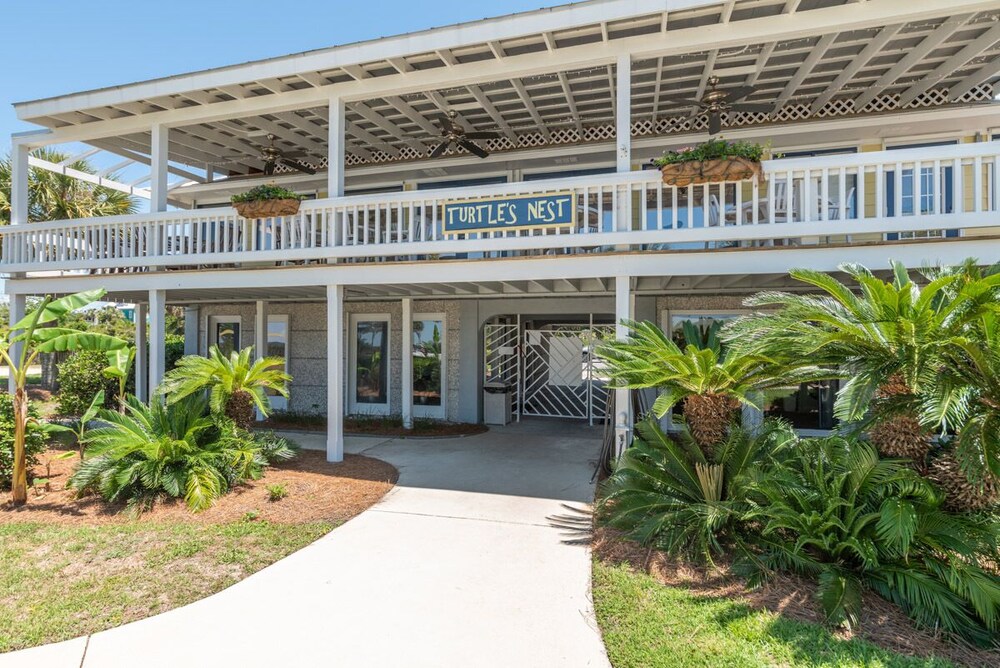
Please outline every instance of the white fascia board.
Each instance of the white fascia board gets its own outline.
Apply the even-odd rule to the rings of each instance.
[[[14,103],[20,120],[108,105],[113,105],[160,96],[295,75],[301,72],[316,72],[391,58],[410,56],[494,41],[499,41],[556,30],[665,12],[721,4],[721,0],[592,0],[548,8],[327,48],[274,58],[62,96]]]
[[[636,277],[703,275],[745,275],[786,273],[794,268],[807,267],[819,271],[836,271],[843,262],[856,262],[875,270],[888,268],[890,259],[897,260],[914,269],[927,266],[958,264],[967,258],[988,255],[985,251],[1000,251],[1000,240],[961,239],[950,241],[916,240],[912,242],[850,246],[744,249],[731,251],[639,252],[607,254],[556,256],[527,260],[523,258],[437,262],[402,262],[389,264],[305,266],[246,270],[186,271],[151,273],[89,275],[78,274],[60,277],[10,278],[6,283],[7,294],[59,294],[76,292],[99,286],[111,293],[141,290],[212,290],[291,288],[335,284],[363,286],[484,282],[520,280],[570,280],[621,275]]]
[[[635,59],[675,55],[701,50],[709,43],[714,48],[725,48],[753,43],[792,39],[826,33],[832,30],[846,31],[908,21],[924,20],[959,11],[980,11],[995,8],[995,0],[928,0],[915,7],[912,0],[884,0],[879,2],[830,7],[774,17],[764,17],[723,24],[706,25],[672,31],[667,39],[660,33],[509,57],[500,60],[484,61],[261,96],[63,127],[52,131],[45,141],[84,141],[93,138],[126,134],[148,128],[153,123],[176,126],[207,122],[262,113],[273,113],[322,105],[334,94],[348,102],[479,82],[549,73],[612,63],[621,55],[629,54]],[[631,6],[636,16],[647,12],[637,10],[656,3],[661,11],[675,3],[615,0],[614,6]],[[133,100],[106,100],[95,97],[67,105],[75,109]],[[153,97],[173,93],[165,89],[137,92],[130,88],[127,96]],[[367,60],[385,59],[388,47],[365,44],[375,52]],[[24,118],[68,111],[54,107],[24,114]],[[265,78],[278,75],[267,71],[271,64],[266,62],[255,66],[263,69],[252,78]],[[482,24],[470,24],[466,29],[473,32],[496,28],[488,21]],[[328,69],[332,66],[311,62],[293,70]],[[37,103],[59,106],[61,99]],[[498,38],[479,35],[477,39],[483,41]],[[418,48],[407,53],[427,52],[428,48]],[[593,4],[570,7],[593,9]]]

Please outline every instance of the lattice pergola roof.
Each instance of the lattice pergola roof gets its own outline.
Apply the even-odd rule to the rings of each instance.
[[[807,14],[853,3],[846,0],[745,0],[680,2],[677,9],[615,19],[612,10],[622,3],[583,3],[576,11],[607,8],[608,20],[416,53],[193,90],[179,90],[171,79],[151,87],[166,94],[52,113],[51,109],[71,104],[60,100],[19,104],[21,117],[52,129],[133,126],[136,118],[201,107],[251,102],[263,111],[171,128],[170,161],[231,175],[252,174],[260,171],[259,148],[270,132],[282,149],[305,151],[304,161],[323,169],[326,165],[328,128],[326,103],[290,107],[281,100],[305,98],[315,91],[422,73],[476,63],[491,65],[530,54],[558,55],[562,50],[591,45],[596,49],[661,35],[666,46],[673,36],[700,29],[706,34],[700,48],[632,61],[632,133],[638,137],[702,131],[705,118],[690,119],[693,110],[675,100],[702,96],[712,75],[719,76],[722,89],[752,84],[757,90],[745,101],[771,105],[770,114],[733,113],[724,122],[729,128],[990,101],[1000,74],[1000,8],[954,13],[942,2],[935,17],[914,10],[917,19],[841,30],[833,25],[791,38],[732,45],[712,39],[720,27],[791,13]],[[616,76],[614,64],[600,64],[414,91],[402,87],[398,93],[353,99],[347,104],[346,149],[348,165],[378,165],[426,158],[439,132],[433,119],[452,108],[469,129],[498,130],[502,137],[488,142],[491,152],[605,141],[614,137]],[[137,130],[85,140],[90,144],[131,158],[149,154],[150,132]],[[92,101],[104,94],[127,98],[126,88],[84,96]],[[861,8],[842,7],[846,19]],[[263,110],[270,99],[275,101],[275,111]]]

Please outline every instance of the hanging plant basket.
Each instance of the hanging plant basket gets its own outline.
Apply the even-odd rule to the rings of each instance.
[[[735,181],[760,178],[762,174],[761,162],[739,157],[722,158],[705,160],[698,160],[666,164],[661,167],[664,184],[683,187],[687,185]]]
[[[249,219],[267,218],[294,215],[298,213],[300,205],[300,199],[277,199],[255,200],[235,203],[234,206],[242,217]]]

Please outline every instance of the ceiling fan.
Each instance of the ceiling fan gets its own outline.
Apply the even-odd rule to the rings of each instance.
[[[696,118],[705,114],[708,118],[709,135],[718,134],[722,128],[722,113],[732,111],[741,111],[761,113],[768,113],[772,111],[772,105],[741,102],[736,102],[753,93],[755,89],[750,86],[744,86],[722,90],[718,88],[719,78],[713,75],[708,79],[706,91],[701,99],[687,98],[677,98],[673,100],[677,105],[696,106],[700,109],[690,118]]]
[[[281,164],[286,166],[311,175],[316,174],[316,170],[312,167],[295,159],[307,154],[303,151],[286,152],[276,147],[274,143],[276,139],[275,134],[267,134],[268,145],[260,147],[261,151],[261,159],[264,163],[263,173],[267,176],[272,176],[275,172],[277,165]]]
[[[458,113],[454,110],[450,110],[447,116],[442,116],[436,121],[442,130],[441,141],[430,153],[430,158],[437,158],[444,154],[447,149],[452,146],[460,147],[481,158],[487,158],[490,153],[471,140],[476,139],[482,140],[499,138],[499,133],[488,131],[466,131],[457,119]]]

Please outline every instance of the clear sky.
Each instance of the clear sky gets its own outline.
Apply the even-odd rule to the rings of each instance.
[[[11,103],[148,79],[385,36],[558,4],[562,0],[498,0],[488,3],[471,0],[243,0],[239,2],[215,0],[90,0],[2,0],[0,43],[5,61],[0,70],[0,155],[9,152],[9,134],[33,127],[17,121]]]

